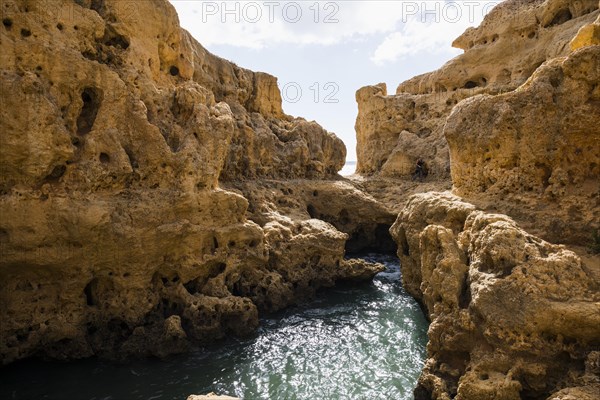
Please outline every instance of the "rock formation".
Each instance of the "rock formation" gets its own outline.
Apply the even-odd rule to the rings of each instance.
[[[179,26],[174,8],[165,0],[130,2],[103,0],[49,1],[3,0],[0,33],[0,115],[0,359],[3,364],[34,355],[68,359],[96,355],[111,357],[152,354],[161,356],[186,350],[191,344],[234,334],[245,335],[257,328],[259,312],[278,310],[342,279],[369,279],[382,267],[343,257],[349,236],[372,238],[393,223],[393,216],[367,196],[326,181],[302,181],[331,177],[344,165],[344,143],[315,123],[284,115],[274,76],[248,71],[209,53]],[[332,199],[336,191],[353,201],[338,208],[343,217],[330,216],[341,230],[315,217],[326,216],[321,198]],[[298,183],[282,184],[282,191],[252,198],[252,188],[266,187],[249,179],[284,180],[294,178]],[[285,202],[295,203],[300,211],[287,217]],[[372,207],[371,213],[357,218],[356,208]],[[373,216],[366,230],[359,223]],[[235,188],[244,186],[249,196]]]
[[[421,301],[430,318],[428,352],[429,356],[415,392],[415,399],[505,399],[542,398],[560,389],[570,387],[551,398],[567,398],[567,393],[578,393],[575,398],[594,398],[583,394],[600,393],[599,352],[594,350],[600,345],[600,268],[585,263],[574,253],[562,246],[550,244],[525,232],[509,217],[477,211],[475,207],[448,193],[428,193],[413,196],[390,231],[398,244],[398,255],[401,259],[404,285],[411,294]]]
[[[450,171],[449,148],[443,133],[443,128],[448,116],[456,104],[462,100],[480,94],[496,94],[514,90],[526,81],[541,64],[556,57],[567,55],[570,50],[569,43],[581,27],[594,21],[598,15],[598,0],[573,1],[563,0],[506,0],[493,9],[478,28],[470,28],[452,44],[465,52],[434,72],[415,77],[399,85],[395,95],[388,95],[385,84],[366,87],[358,91],[356,97],[360,109],[356,123],[358,164],[356,172],[367,175],[378,174],[382,176],[409,177],[414,173],[417,161],[422,160],[427,164],[430,175],[438,179],[448,179]]]
[[[415,393],[415,399],[596,399],[600,391],[600,284],[600,257],[588,251],[600,226],[600,103],[597,96],[600,83],[600,48],[598,2],[535,1],[505,1],[493,10],[478,29],[469,29],[454,43],[466,52],[435,72],[401,83],[396,96],[387,96],[383,84],[364,88],[356,94],[361,108],[356,127],[359,143],[359,172],[380,174],[363,186],[384,202],[395,201],[389,186],[425,191],[438,179],[444,180],[444,165],[451,174],[454,193],[419,193],[397,207],[400,215],[390,231],[397,243],[405,288],[421,302],[431,321],[429,332],[428,358]],[[426,160],[434,177],[421,184],[386,178],[411,176],[417,159]],[[533,234],[555,243],[569,244],[571,249],[542,240]]]
[[[32,355],[66,359],[90,356],[168,355],[229,334],[247,335],[257,327],[259,313],[279,310],[341,280],[365,280],[381,270],[381,266],[345,257],[346,252],[398,249],[406,289],[421,302],[431,321],[427,362],[414,395],[418,399],[573,399],[593,399],[600,389],[600,263],[583,248],[599,227],[600,21],[597,0],[508,0],[496,7],[478,28],[467,30],[454,44],[466,51],[438,71],[406,81],[389,97],[383,84],[358,90],[359,114],[357,121],[359,172],[379,176],[346,181],[334,176],[344,163],[345,149],[341,141],[315,123],[284,115],[275,77],[241,68],[208,52],[180,27],[173,7],[164,0],[125,2],[114,0],[4,0],[0,34],[0,360],[3,365]],[[450,185],[450,174],[455,193],[430,193],[415,195],[404,205],[407,194]],[[532,232],[552,241],[579,245],[576,252],[533,236]],[[391,179],[413,177],[418,161],[423,167],[417,181]],[[481,206],[515,217],[481,211]]]
[[[530,79],[516,91],[494,96],[489,95],[475,96],[458,104],[447,120],[444,131],[449,144],[455,192],[469,198],[483,198],[501,202],[499,209],[517,216],[535,226],[535,231],[550,241],[574,244],[584,244],[591,240],[591,234],[600,225],[600,76],[600,46],[586,46],[565,57],[552,59],[538,68]]]

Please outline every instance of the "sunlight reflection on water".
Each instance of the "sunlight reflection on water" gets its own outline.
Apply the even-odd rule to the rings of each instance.
[[[0,384],[0,399],[184,399],[187,395],[213,392],[238,396],[247,399],[413,399],[412,392],[425,358],[427,323],[416,302],[401,288],[399,266],[395,257],[371,255],[364,258],[384,263],[389,268],[370,283],[358,286],[345,286],[324,290],[315,301],[262,319],[261,327],[254,338],[243,340],[232,339],[203,350],[164,361],[142,359],[122,366],[94,360],[61,364],[30,361],[3,369]]]

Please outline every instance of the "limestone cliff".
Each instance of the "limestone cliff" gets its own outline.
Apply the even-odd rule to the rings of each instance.
[[[415,393],[415,399],[596,399],[600,390],[600,286],[600,258],[591,251],[593,236],[600,226],[600,146],[600,103],[597,98],[600,81],[600,42],[597,32],[600,25],[597,2],[533,1],[501,3],[479,28],[469,30],[455,42],[468,51],[448,64],[440,72],[418,77],[399,87],[416,93],[447,89],[453,74],[441,74],[448,66],[465,61],[479,45],[495,48],[471,68],[491,68],[492,60],[501,67],[530,62],[519,53],[514,57],[501,51],[502,37],[515,35],[517,24],[537,16],[538,33],[523,33],[523,40],[532,40],[531,57],[549,57],[546,61],[507,83],[486,76],[485,84],[442,115],[437,126],[446,140],[454,193],[424,193],[412,196],[401,210],[391,232],[398,245],[405,288],[422,303],[430,319],[428,358]],[[359,90],[358,96],[374,96],[367,105],[380,104],[382,110],[391,114],[406,111],[407,95],[382,96],[377,86]],[[403,141],[396,149],[407,152],[420,148]],[[553,35],[543,48],[534,44],[546,35]],[[568,243],[571,248],[546,242],[533,234],[557,243]],[[377,198],[391,200],[390,196],[377,192]],[[407,186],[396,180],[388,185]],[[386,165],[376,168],[386,175]],[[480,207],[496,212],[483,212]]]
[[[415,393],[415,399],[504,399],[543,398],[560,389],[571,387],[556,394],[553,399],[565,398],[592,399],[600,390],[599,352],[594,350],[600,345],[600,297],[599,284],[600,270],[597,265],[587,263],[563,246],[552,245],[525,232],[511,219],[503,215],[485,213],[449,193],[429,193],[413,196],[390,231],[399,245],[398,255],[401,259],[404,287],[422,302],[432,322],[429,329],[428,358]],[[569,392],[577,397],[568,397]]]
[[[464,54],[458,56],[436,71],[416,77],[399,85],[395,95],[389,95],[384,84],[362,88],[356,95],[359,108],[359,114],[356,122],[358,163],[357,172],[366,175],[377,174],[390,177],[412,177],[418,160],[424,161],[433,179],[448,179],[451,169],[448,144],[442,131],[449,113],[461,100],[480,94],[496,94],[514,90],[526,81],[541,64],[556,57],[567,55],[570,50],[569,44],[581,27],[594,21],[599,14],[597,0],[570,1],[566,0],[509,0],[501,3],[490,12],[478,28],[470,28],[454,42],[454,46],[464,50]],[[593,29],[588,35],[593,35]]]
[[[483,203],[494,202],[496,208],[519,218],[531,230],[554,242],[586,245],[592,238],[592,232],[600,226],[600,46],[586,46],[568,56],[552,59],[538,68],[529,80],[516,91],[496,96],[485,95],[472,97],[456,106],[447,120],[444,131],[449,144],[452,168],[452,179],[456,193]]]
[[[368,232],[359,231],[354,208],[374,204],[368,196],[322,181],[313,188],[305,178],[330,178],[344,163],[345,149],[341,141],[315,123],[284,115],[274,76],[248,71],[209,53],[179,26],[174,8],[165,0],[125,2],[114,0],[3,0],[0,33],[0,254],[0,357],[2,364],[33,355],[66,358],[91,356],[163,355],[187,349],[191,344],[234,334],[247,334],[257,327],[259,312],[279,309],[341,279],[366,279],[381,267],[343,259],[349,236],[375,237],[379,222],[387,228],[394,219],[382,206],[359,218],[373,218]],[[339,189],[355,202],[343,205],[349,217],[337,224],[342,231],[316,217],[321,197]],[[296,179],[303,188],[294,196],[291,183],[266,198],[243,197],[264,184],[249,182],[249,178]],[[286,201],[297,205],[293,220],[280,209]]]

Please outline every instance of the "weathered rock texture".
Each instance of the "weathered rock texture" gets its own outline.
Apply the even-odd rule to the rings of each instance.
[[[398,255],[401,259],[404,285],[410,293],[422,302],[431,320],[429,332],[428,358],[415,393],[415,399],[541,399],[560,389],[571,387],[550,398],[585,398],[584,393],[600,393],[600,377],[598,368],[600,337],[600,316],[599,265],[585,265],[576,254],[562,246],[552,245],[529,234],[504,215],[483,213],[450,193],[427,193],[412,197],[390,231],[398,245]]]
[[[567,54],[570,50],[569,44],[581,27],[594,21],[598,15],[598,0],[571,1],[567,0],[535,0],[527,1],[507,0],[493,9],[478,28],[470,28],[454,42],[454,46],[466,51],[436,71],[419,76],[399,85],[395,95],[388,95],[384,84],[362,88],[357,93],[356,97],[359,107],[359,114],[356,123],[357,137],[358,173],[369,175],[378,173],[383,176],[410,177],[415,171],[416,162],[420,159],[427,164],[430,175],[438,179],[448,178],[450,171],[449,149],[443,133],[443,128],[447,118],[455,105],[462,100],[482,93],[495,94],[514,90],[526,81],[543,62]],[[582,37],[597,37],[596,28],[587,28]]]
[[[318,219],[332,224],[336,229],[349,235],[346,245],[347,252],[352,253],[375,251],[395,253],[396,247],[388,232],[390,226],[394,223],[397,213],[391,212],[383,205],[348,182],[340,181],[309,181],[305,180],[277,181],[268,181],[262,180],[259,185],[251,181],[228,184],[229,189],[236,189],[250,201],[249,218],[262,227],[274,220],[280,219],[282,215],[291,220]]]
[[[387,185],[412,191],[419,190],[393,178],[413,175],[417,159],[424,160],[438,179],[451,172],[454,193],[430,193],[411,196],[391,230],[402,262],[404,288],[421,301],[431,320],[427,361],[415,393],[415,399],[591,399],[600,397],[600,258],[587,250],[600,226],[600,50],[598,1],[532,1],[503,1],[478,28],[467,30],[454,44],[466,51],[434,73],[419,76],[400,85],[396,96],[387,96],[383,84],[364,88],[356,93],[360,108],[357,126],[360,173],[380,176],[362,185],[386,204],[398,197]],[[537,237],[574,246],[581,257],[561,245],[551,244]],[[428,179],[419,187],[430,188],[437,179]],[[482,207],[502,214],[479,211]]]
[[[69,358],[99,355],[111,357],[152,354],[161,356],[186,349],[194,342],[250,333],[258,325],[258,312],[277,310],[341,279],[366,279],[379,271],[380,266],[343,259],[348,235],[314,216],[303,203],[304,213],[295,220],[276,210],[279,201],[304,201],[282,192],[272,196],[275,205],[269,219],[248,220],[262,199],[250,203],[241,194],[219,188],[219,181],[235,182],[251,178],[295,179],[331,177],[342,167],[346,153],[342,142],[315,123],[284,115],[275,77],[242,69],[205,51],[179,24],[174,8],[164,0],[126,2],[103,0],[51,1],[3,0],[0,33],[0,169],[0,359],[2,364],[33,355]],[[374,202],[359,194],[351,194],[356,203],[344,205],[349,217],[340,219],[338,226],[352,235],[357,230],[354,208]],[[381,209],[372,209],[373,222],[366,236],[375,235],[379,224],[391,225],[390,214]],[[306,194],[317,190],[332,197],[337,187],[320,182],[310,191],[310,180],[301,185]],[[322,205],[315,194],[314,209]]]
[[[549,241],[576,244],[583,244],[591,240],[591,234],[600,225],[600,45],[582,47],[567,57],[556,58],[542,65],[526,83],[514,92],[494,96],[486,95],[473,97],[460,103],[448,118],[444,131],[450,147],[454,191],[468,198],[484,197],[490,199],[501,199],[501,208],[528,219]]]

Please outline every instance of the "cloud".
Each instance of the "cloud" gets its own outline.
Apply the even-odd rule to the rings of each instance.
[[[502,0],[472,1],[429,0],[409,1],[405,0],[389,1],[223,1],[200,1],[170,0],[178,12],[181,24],[205,46],[225,45],[243,48],[261,49],[276,45],[314,45],[329,46],[349,41],[379,43],[375,49],[370,50],[372,62],[381,65],[421,53],[455,55],[461,52],[451,48],[451,42],[468,27],[478,25],[489,10]]]
[[[258,49],[278,44],[319,45],[331,45],[354,39],[359,40],[364,35],[384,34],[394,31],[402,21],[402,1],[273,1],[194,1],[170,0],[178,12],[181,24],[206,46],[217,45],[226,45]]]
[[[408,18],[402,25],[400,30],[388,34],[380,45],[376,48],[371,59],[374,63],[381,65],[421,53],[459,55],[461,50],[451,48],[451,43],[470,26],[475,26],[479,25],[486,13],[501,1],[467,1],[461,2],[447,1],[413,2],[414,8],[406,9]]]

